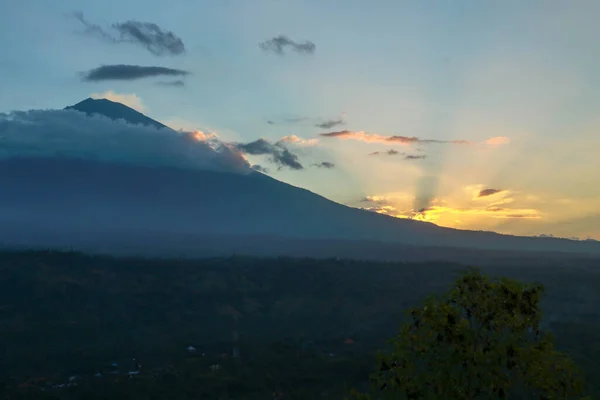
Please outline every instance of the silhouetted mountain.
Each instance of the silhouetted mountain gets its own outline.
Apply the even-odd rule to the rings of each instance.
[[[170,255],[190,254],[190,249],[205,248],[199,243],[211,237],[209,255],[220,254],[218,250],[256,254],[255,247],[270,255],[308,255],[314,251],[314,241],[348,241],[354,249],[363,248],[358,253],[361,258],[372,258],[379,247],[372,245],[377,242],[393,244],[426,247],[452,247],[466,249],[557,251],[600,254],[600,243],[548,238],[518,237],[487,232],[456,230],[424,222],[395,218],[341,205],[306,190],[292,186],[256,172],[247,175],[166,167],[153,167],[68,158],[21,157],[0,160],[0,242],[12,245],[42,245],[80,246],[106,252],[129,249],[139,253]],[[123,105],[107,101],[88,99],[72,108],[134,122],[144,120],[164,126]],[[284,247],[277,244],[282,240],[311,241],[312,250],[290,249],[289,241]],[[257,244],[250,250],[243,242]]]
[[[176,249],[184,236],[274,236],[303,239],[336,239],[392,242],[421,246],[442,246],[502,250],[521,250],[593,252],[600,253],[600,245],[592,242],[580,242],[550,238],[526,238],[486,232],[465,231],[440,227],[429,223],[395,218],[341,205],[308,191],[281,182],[259,173],[245,175],[161,167],[148,167],[63,158],[15,158],[0,161],[0,187],[4,188],[0,201],[0,241],[8,242],[17,229],[23,239],[44,232],[52,232],[52,236],[68,234],[77,242],[88,236],[124,237],[130,245],[142,245],[145,241]]]
[[[149,126],[153,126],[157,128],[170,128],[154,120],[135,110],[120,103],[111,101],[106,99],[96,99],[88,98],[72,106],[69,106],[64,109],[72,109],[84,112],[89,115],[96,114],[102,115],[114,120],[118,120],[121,119],[133,124],[139,124]]]

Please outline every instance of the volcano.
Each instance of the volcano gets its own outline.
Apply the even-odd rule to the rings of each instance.
[[[578,253],[600,254],[600,243],[593,241],[577,241],[553,238],[519,237],[488,232],[451,229],[420,221],[395,218],[339,204],[307,190],[286,184],[254,170],[244,174],[157,165],[153,166],[80,158],[27,155],[0,159],[0,241],[8,246],[66,247],[83,248],[109,253],[128,248],[137,254],[155,254],[159,248],[161,255],[191,254],[199,256],[221,250],[231,253],[254,253],[268,248],[271,255],[286,255],[292,247],[294,255],[308,255],[292,243],[342,241],[363,247],[378,243],[418,248],[446,248],[506,251],[554,251]],[[67,109],[161,129],[172,130],[166,126],[124,105],[106,100],[87,99]],[[280,246],[282,240],[287,242],[287,246]]]

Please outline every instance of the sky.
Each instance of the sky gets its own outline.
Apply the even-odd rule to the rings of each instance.
[[[235,0],[178,0],[174,2],[150,0],[22,0],[3,3],[0,14],[0,114],[17,110],[60,109],[92,96],[122,102],[177,130],[196,131],[234,145],[253,164],[276,179],[308,189],[340,203],[402,218],[413,218],[462,229],[490,230],[502,233],[600,239],[600,157],[600,40],[600,2],[592,0],[564,1],[481,1]]]

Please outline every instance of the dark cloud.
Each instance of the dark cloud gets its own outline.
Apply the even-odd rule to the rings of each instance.
[[[61,156],[110,162],[154,166],[167,166],[191,169],[214,170],[241,173],[245,174],[251,172],[250,166],[243,156],[234,148],[215,139],[209,140],[199,140],[197,135],[187,132],[177,132],[170,129],[159,129],[155,127],[128,123],[123,120],[113,120],[97,114],[88,117],[87,113],[72,110],[37,110],[14,112],[0,115],[0,158],[25,157],[54,157]]]
[[[121,65],[104,65],[93,69],[83,74],[83,80],[88,81],[121,80],[133,80],[150,77],[161,76],[184,76],[189,74],[189,72],[182,70],[163,67],[153,66]]]
[[[296,170],[300,170],[304,168],[302,164],[298,161],[298,157],[286,148],[281,145],[273,144],[262,138],[245,144],[239,143],[232,144],[237,150],[243,153],[253,155],[269,155],[272,162],[279,166],[279,169],[286,167]]]
[[[86,34],[94,35],[107,41],[113,43],[131,43],[139,45],[145,48],[153,54],[158,56],[167,55],[179,55],[185,53],[185,46],[182,40],[172,32],[164,30],[154,23],[136,21],[132,20],[120,23],[113,24],[109,30],[103,28],[97,24],[93,24],[86,20],[82,12],[75,12],[74,15],[86,28]]]
[[[99,25],[91,23],[86,20],[82,12],[74,12],[73,14],[75,18],[79,20],[86,28],[85,33],[91,35],[95,35],[101,38],[110,42],[116,43],[118,41],[101,27]]]
[[[424,155],[407,155],[403,158],[406,160],[411,160],[424,159],[428,156]]]
[[[333,120],[329,120],[321,123],[319,123],[314,126],[324,129],[329,129],[339,125],[344,125],[345,123],[346,122],[341,119],[337,119]]]
[[[277,125],[294,124],[302,122],[309,120],[309,118],[305,117],[292,117],[288,118],[284,118],[277,120],[268,120],[267,123],[273,125]]]
[[[312,54],[315,52],[316,46],[313,42],[307,41],[302,43],[294,41],[283,35],[280,35],[269,40],[263,42],[258,45],[263,51],[272,52],[277,53],[275,54],[283,55],[286,48],[290,48],[294,51],[299,53],[308,54]]]
[[[161,81],[156,83],[157,85],[162,86],[177,87],[181,87],[185,86],[185,85],[184,81],[180,80],[176,80],[174,81]]]
[[[178,55],[185,52],[184,42],[171,31],[163,31],[158,25],[149,22],[127,21],[128,22],[113,24],[113,28],[117,30],[120,34],[121,39],[125,41],[130,41],[141,45],[154,55]]]
[[[378,151],[370,153],[368,154],[373,156],[380,155],[396,156],[397,155],[404,156],[405,154],[404,152],[400,152],[396,150],[392,149],[389,150],[384,152]]]
[[[487,188],[480,191],[477,197],[485,197],[490,196],[501,192],[504,190],[500,189]]]
[[[316,167],[321,168],[331,169],[335,167],[335,163],[334,165],[333,163],[324,161],[324,162],[312,164],[312,165]]]
[[[267,174],[269,173],[269,170],[261,165],[255,164],[251,166],[251,168],[257,171],[262,173]]]

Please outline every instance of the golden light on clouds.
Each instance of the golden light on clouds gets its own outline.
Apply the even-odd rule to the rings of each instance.
[[[192,131],[191,135],[195,140],[200,141],[206,141],[212,139],[214,139],[218,136],[214,133],[205,133],[199,130],[197,130],[193,132]]]
[[[478,143],[461,139],[453,140],[425,139],[413,136],[404,136],[398,135],[388,136],[375,133],[368,133],[364,131],[354,131],[345,130],[323,133],[320,134],[321,137],[330,138],[335,138],[343,140],[354,140],[369,143],[376,143],[392,145],[399,145],[408,146],[416,144],[444,144],[467,145],[473,145]],[[482,144],[486,144],[492,146],[504,145],[510,143],[510,138],[503,136],[496,136],[483,141]]]
[[[396,193],[366,196],[361,202],[360,208],[398,218],[403,218],[434,223],[441,226],[469,229],[487,229],[499,224],[501,220],[540,220],[544,218],[544,214],[539,209],[530,207],[507,206],[515,201],[510,190],[493,189],[487,188],[482,185],[469,185],[464,188],[464,196],[456,195],[446,198],[433,198],[428,207],[414,210],[415,196],[409,193]]]
[[[286,136],[285,136],[278,141],[278,143],[288,143],[301,146],[315,146],[317,145],[319,141],[315,138],[309,139],[304,139],[293,134],[292,135]]]
[[[497,136],[487,139],[485,142],[486,144],[494,146],[502,145],[511,143],[510,142],[510,138],[503,136]]]

